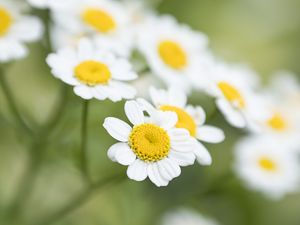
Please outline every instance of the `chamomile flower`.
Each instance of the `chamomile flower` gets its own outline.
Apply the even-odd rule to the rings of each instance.
[[[11,60],[18,59],[25,57],[28,53],[27,46],[26,48],[25,43],[36,41],[41,37],[43,30],[42,24],[36,17],[24,15],[23,12],[27,10],[24,5],[14,0],[9,1],[5,0],[0,0],[0,62],[7,62]]]
[[[113,101],[119,101],[122,99],[130,99],[134,97],[136,92],[134,88],[123,82],[136,79],[137,77],[136,73],[132,70],[131,64],[125,59],[117,58],[109,52],[105,52],[94,47],[92,42],[87,39],[82,39],[79,43],[77,48],[67,48],[60,50],[56,53],[50,54],[47,58],[47,64],[51,67],[53,75],[68,84],[74,86],[74,93],[84,99],[90,99],[95,98],[101,100],[103,100],[107,98]]]
[[[281,142],[269,136],[260,136],[258,137],[249,137],[242,140],[237,144],[235,152],[235,171],[242,180],[244,180],[249,188],[263,192],[266,195],[272,198],[277,199],[282,197],[286,194],[296,191],[299,187],[300,176],[299,171],[300,171],[298,158],[288,150],[286,146]]]
[[[210,86],[207,90],[209,94],[216,98],[216,104],[219,109],[226,119],[232,126],[240,128],[247,128],[253,131],[258,131],[259,128],[255,121],[260,118],[264,118],[266,114],[263,105],[263,100],[254,91],[253,82],[253,78],[249,79],[249,76],[246,76],[242,73],[231,72],[231,70],[226,69],[225,71],[223,67],[217,67],[211,79],[212,82]]]
[[[125,105],[125,112],[128,119],[133,125],[133,127],[121,120],[112,117],[106,118],[103,126],[111,136],[120,142],[110,147],[108,154],[110,159],[128,167],[127,174],[129,178],[138,181],[144,181],[147,177],[157,186],[166,186],[174,178],[179,176],[181,172],[180,166],[185,166],[193,164],[195,160],[193,152],[194,143],[191,139],[189,133],[184,129],[179,129],[175,127],[177,120],[176,114],[172,112],[164,112],[153,110],[148,111],[149,116],[145,116],[141,106],[135,101],[127,101]]]
[[[150,96],[152,101],[156,108],[162,111],[168,111],[176,113],[178,118],[176,125],[177,128],[182,128],[187,130],[192,138],[195,140],[195,147],[194,152],[196,156],[198,162],[203,165],[210,165],[212,161],[210,154],[203,144],[200,141],[211,143],[218,143],[224,141],[224,134],[222,130],[213,126],[205,125],[206,115],[202,107],[199,106],[195,107],[187,104],[187,98],[184,92],[180,91],[175,88],[170,88],[168,91],[164,90],[159,90],[152,87],[150,90]]]
[[[168,16],[158,17],[152,16],[139,26],[140,28],[138,34],[138,48],[145,57],[149,64],[151,71],[169,86],[175,86],[187,91],[191,88],[190,77],[197,73],[198,79],[205,83],[207,79],[205,79],[205,71],[208,64],[206,62],[208,54],[206,50],[208,40],[203,34],[193,31],[185,25],[179,25],[174,18]]]
[[[161,225],[217,225],[219,224],[215,221],[209,218],[205,217],[197,212],[193,210],[184,208],[179,208],[181,209],[178,209],[168,213],[163,217]]]

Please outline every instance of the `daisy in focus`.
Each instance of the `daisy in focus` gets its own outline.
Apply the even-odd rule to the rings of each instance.
[[[165,186],[174,178],[179,176],[181,172],[180,166],[192,165],[196,159],[193,152],[194,144],[187,130],[176,128],[177,118],[176,114],[172,112],[164,112],[153,110],[148,111],[149,116],[145,116],[142,107],[135,101],[127,101],[125,104],[125,112],[128,119],[133,125],[133,127],[123,121],[116,118],[109,117],[105,119],[103,126],[112,137],[119,141],[108,149],[108,156],[110,159],[128,167],[127,174],[129,178],[138,181],[144,181],[147,177],[158,187]]]
[[[176,88],[170,88],[169,91],[156,89],[152,87],[150,90],[150,96],[153,103],[158,110],[172,112],[176,113],[178,120],[176,124],[176,128],[182,128],[187,130],[192,138],[195,140],[195,147],[194,152],[196,156],[198,162],[203,165],[210,165],[212,161],[210,154],[204,145],[200,141],[211,143],[219,143],[223,141],[225,137],[223,131],[220,129],[209,125],[205,125],[206,115],[202,107],[199,106],[195,107],[187,104],[187,97],[184,92],[180,91]]]
[[[191,84],[189,77],[197,74],[199,80],[206,84],[206,72],[208,64],[207,60],[208,60],[207,46],[208,38],[201,33],[193,31],[185,25],[179,25],[174,18],[167,16],[160,17],[150,16],[145,22],[140,25],[140,29],[138,31],[138,49],[143,54],[147,61],[152,72],[167,84],[167,86],[175,86],[186,91],[190,91]]]
[[[216,100],[216,104],[218,108],[224,116],[227,121],[233,126],[239,128],[246,128],[252,131],[257,131],[260,129],[256,123],[259,118],[264,118],[266,114],[266,110],[264,110],[263,102],[261,98],[254,92],[253,84],[255,79],[247,73],[248,74],[239,73],[235,70],[230,69],[226,67],[220,66],[215,68],[214,74],[211,78],[212,83],[207,90],[208,93],[213,96]]]
[[[287,149],[287,146],[271,137],[263,136],[258,137],[249,137],[242,140],[236,145],[235,154],[235,171],[240,178],[246,183],[248,187],[254,190],[260,191],[270,198],[278,199],[289,193],[292,193],[298,190],[300,178],[300,171],[298,158]]]
[[[205,217],[193,210],[182,208],[184,209],[178,209],[172,212],[167,213],[163,218],[161,225],[217,225],[219,224],[215,221],[209,218],[207,218]]]
[[[56,53],[50,54],[47,58],[47,63],[51,68],[53,75],[68,84],[74,86],[74,93],[84,99],[90,99],[95,98],[99,100],[103,100],[107,98],[115,102],[124,99],[130,99],[134,97],[136,93],[135,89],[131,86],[123,82],[126,81],[130,81],[136,79],[137,77],[136,73],[132,70],[132,66],[126,59],[118,58],[113,55],[109,52],[104,51],[104,49],[98,50],[89,39],[82,39],[76,48],[67,47],[67,48],[60,50]]]
[[[17,1],[13,0],[8,1],[6,0],[0,0],[0,62],[7,62],[13,60],[22,58],[27,56],[28,52],[27,48],[25,44],[39,40],[42,36],[43,30],[42,24],[38,18],[31,16],[24,15],[23,13],[27,10],[25,6]]]

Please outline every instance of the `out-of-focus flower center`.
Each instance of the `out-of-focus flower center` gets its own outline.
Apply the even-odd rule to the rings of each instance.
[[[222,81],[223,82],[219,82],[218,85],[219,88],[222,92],[225,98],[229,101],[234,104],[239,108],[244,108],[245,106],[245,101],[242,95],[237,88],[236,88],[230,84]]]
[[[88,85],[107,84],[111,77],[111,73],[108,67],[104,64],[100,62],[94,61],[84,61],[75,67],[75,77],[81,81],[82,82]]]
[[[129,144],[138,158],[144,161],[149,162],[155,162],[160,160],[166,157],[170,150],[170,138],[166,131],[158,126],[153,124],[144,124],[135,126],[130,134],[129,139]]]
[[[187,64],[187,55],[184,49],[177,43],[173,41],[167,40],[159,43],[158,47],[158,51],[160,56],[164,63],[173,68],[174,69],[180,69],[184,68]]]
[[[183,128],[189,131],[189,132],[191,136],[195,136],[196,134],[196,130],[197,126],[194,120],[187,112],[182,109],[178,107],[167,105],[162,105],[161,107],[160,105],[160,110],[165,111],[171,111],[176,113],[178,118],[178,120],[176,126],[178,128]]]
[[[99,9],[90,8],[86,10],[85,10],[82,16],[84,22],[92,27],[98,31],[104,33],[110,32],[116,28],[116,23],[113,17],[107,12],[103,10]]]
[[[287,123],[283,116],[279,113],[274,113],[272,117],[267,121],[267,124],[273,129],[277,131],[282,131],[286,129],[287,127]]]
[[[1,36],[5,35],[11,26],[13,21],[11,14],[4,8],[0,6],[0,36]]]
[[[275,161],[274,163],[274,160],[268,157],[263,157],[261,158],[260,158],[258,162],[260,167],[265,170],[271,172],[275,172],[277,169],[277,165]]]

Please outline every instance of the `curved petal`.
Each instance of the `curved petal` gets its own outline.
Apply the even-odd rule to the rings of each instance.
[[[125,122],[119,119],[111,117],[107,117],[109,118],[106,118],[103,124],[103,126],[111,136],[117,140],[122,142],[126,142],[128,141],[128,137],[130,133],[132,128]]]
[[[147,173],[147,164],[139,159],[137,159],[130,165],[129,166],[127,170],[127,175],[130,179],[138,181],[142,181],[146,179],[148,174]]]
[[[124,147],[124,144],[127,145],[124,143],[117,143],[113,145],[108,149],[107,155],[109,158],[110,159],[115,162],[116,162],[116,157],[115,159],[116,153],[116,152],[120,150],[120,149]]]
[[[171,87],[168,91],[168,97],[169,103],[170,105],[174,105],[178,107],[183,108],[186,106],[187,100],[186,94],[181,90],[175,87]]]
[[[195,121],[197,125],[201,125],[205,123],[206,118],[206,114],[204,110],[201,106],[194,107],[194,106],[189,105],[186,107],[186,111],[192,116]]]
[[[75,86],[73,89],[75,94],[79,96],[84,99],[89,100],[93,98],[93,96],[92,92],[89,87],[88,87],[84,85],[78,85],[80,86]]]
[[[115,152],[115,158],[117,162],[121,164],[126,166],[131,164],[135,161],[136,157],[136,156],[130,147],[125,143],[120,143],[123,144],[122,147],[122,148]]]
[[[211,165],[212,163],[212,159],[210,154],[204,145],[203,145],[199,142],[197,142],[196,147],[194,151],[194,152],[196,156],[196,158],[199,164],[204,165]]]
[[[132,124],[136,125],[144,123],[144,115],[142,110],[141,109],[140,105],[135,101],[131,100],[132,101],[127,101],[125,104],[125,112],[127,117]]]
[[[178,165],[182,166],[186,166],[193,165],[195,161],[196,158],[194,152],[186,152],[188,153],[182,152],[178,152],[173,150],[173,151],[171,150],[169,154],[169,158],[175,161]]]
[[[169,182],[169,181],[164,179],[161,175],[159,171],[158,164],[156,163],[152,163],[148,165],[147,170],[148,176],[151,181],[157,186],[159,187],[162,186],[167,186]]]
[[[181,172],[181,170],[179,166],[174,160],[167,158],[164,159],[158,162],[158,164],[160,173],[164,179],[168,180],[172,180],[174,178],[179,176]]]
[[[173,128],[169,130],[168,129],[168,133],[172,142],[183,142],[190,139],[190,135],[188,130],[180,128]]]
[[[177,114],[173,112],[167,111],[169,112],[156,111],[155,110],[151,116],[151,119],[153,119],[153,122],[159,126],[165,129],[166,130],[170,130],[168,129],[174,128],[178,120]]]
[[[217,143],[222,142],[225,138],[224,132],[220,129],[219,128],[207,125],[206,125],[199,127],[197,130],[197,135],[196,133],[197,139],[207,142],[212,143]]]

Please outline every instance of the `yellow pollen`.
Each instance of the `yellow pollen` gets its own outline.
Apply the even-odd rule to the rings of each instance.
[[[5,35],[11,26],[13,21],[12,17],[8,11],[4,8],[0,6],[0,36],[1,36]]]
[[[111,73],[108,67],[104,64],[100,62],[94,61],[90,60],[92,61],[85,61],[76,66],[74,71],[75,75],[75,77],[81,81],[81,82],[91,86],[99,84],[107,84],[111,77]]]
[[[245,101],[243,97],[239,91],[234,87],[226,82],[222,82],[224,81],[220,82],[219,81],[218,86],[219,88],[222,92],[226,99],[232,103],[236,103],[239,108],[244,108],[245,106]]]
[[[267,123],[271,128],[275,130],[280,131],[284,130],[287,126],[287,124],[285,120],[281,114],[279,113],[274,113],[272,117],[267,121]]]
[[[258,161],[260,167],[265,170],[271,172],[273,172],[277,170],[277,167],[276,162],[275,162],[271,159],[267,157],[263,157],[259,159],[259,163]]]
[[[116,28],[116,23],[114,19],[110,14],[103,10],[99,9],[96,9],[90,8],[86,10],[85,10],[82,15],[82,18],[84,22],[94,28],[98,31],[104,33],[110,32]]]
[[[185,51],[180,45],[173,41],[167,40],[159,43],[158,50],[159,54],[161,58],[164,62],[166,64],[174,69],[180,69],[184,68],[187,64],[187,56]]]
[[[173,106],[168,105],[164,105],[160,107],[160,110],[165,111],[171,111],[176,113],[178,118],[178,121],[176,125],[177,128],[183,128],[188,130],[190,134],[190,135],[195,137],[196,133],[196,130],[197,126],[194,119],[185,111],[183,109]]]
[[[138,158],[144,161],[149,162],[155,162],[161,160],[167,156],[170,150],[170,138],[166,131],[156,125],[152,124],[144,124],[135,126],[130,134],[129,139],[129,144]]]

